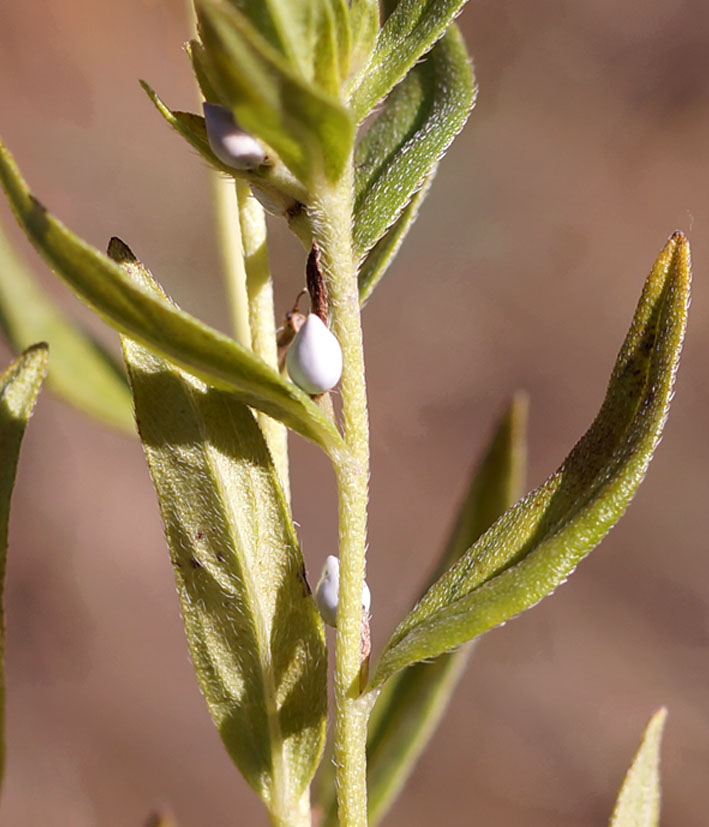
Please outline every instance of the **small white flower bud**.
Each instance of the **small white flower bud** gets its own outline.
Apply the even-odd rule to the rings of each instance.
[[[339,559],[331,554],[326,560],[315,594],[315,600],[324,622],[332,627],[336,626],[339,585]],[[362,606],[364,614],[368,614],[371,603],[371,594],[368,586],[364,582],[362,594]]]
[[[253,136],[239,128],[230,109],[215,103],[203,102],[203,108],[207,135],[210,147],[216,156],[226,165],[241,170],[255,169],[264,163],[266,157],[263,147]]]
[[[330,390],[338,383],[342,372],[342,350],[336,338],[318,316],[310,313],[289,348],[286,357],[286,365],[291,379],[302,389],[313,396]]]

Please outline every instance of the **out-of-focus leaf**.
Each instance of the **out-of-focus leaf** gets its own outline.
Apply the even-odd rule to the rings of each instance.
[[[206,56],[203,45],[197,39],[192,39],[186,44],[185,48],[192,65],[193,70],[199,87],[206,101],[214,103],[221,103],[220,97],[214,88],[208,76],[208,72]]]
[[[46,341],[52,346],[52,358],[48,374],[48,386],[69,403],[102,422],[130,434],[135,433],[130,391],[121,365],[87,332],[76,323],[69,320],[46,296],[35,282],[27,267],[19,259],[0,228],[0,324],[14,348],[20,352],[36,341]]]
[[[351,69],[355,74],[367,65],[375,45],[379,28],[379,17],[380,13],[378,0],[350,0],[351,53]]]
[[[270,146],[297,178],[307,184],[323,174],[333,182],[338,179],[350,154],[354,139],[354,125],[348,112],[336,98],[310,84],[307,80],[293,73],[281,56],[238,10],[206,0],[197,0],[200,29],[205,49],[203,65],[222,102],[231,107],[240,126]]]
[[[232,394],[209,387],[124,337],[124,351],[134,398],[139,430],[160,504],[192,657],[203,694],[227,750],[248,782],[266,802],[276,823],[292,823],[287,816],[307,806],[307,788],[323,748],[326,718],[326,657],[324,629],[310,594],[298,541],[265,442],[251,412]]]
[[[177,827],[177,823],[173,816],[170,812],[163,810],[158,810],[150,814],[143,827]]]
[[[435,168],[411,199],[406,207],[394,224],[367,254],[359,268],[358,279],[360,305],[364,306],[396,256],[406,235],[418,216],[420,207],[427,194],[435,174]]]
[[[351,110],[359,122],[407,75],[419,60],[444,34],[464,4],[465,0],[401,0],[386,20],[379,32],[372,57],[351,96]]]
[[[355,157],[355,223],[353,231],[355,251],[359,254],[367,253],[393,224],[427,178],[467,120],[475,99],[475,85],[462,36],[456,27],[452,27],[442,40],[390,95],[377,118],[358,144]]]
[[[7,150],[0,143],[0,179],[18,221],[32,242],[58,276],[87,304],[110,325],[207,382],[236,393],[241,401],[266,413],[322,446],[331,453],[341,448],[342,440],[333,423],[310,398],[251,352],[217,331],[201,323],[160,296],[142,280],[135,280],[117,264],[73,234],[47,210],[31,193]]]
[[[349,72],[350,62],[351,43],[350,10],[348,6],[347,0],[326,0],[330,5],[334,23],[335,37],[339,59],[339,77],[342,79],[346,78]]]
[[[8,528],[10,501],[14,484],[21,442],[27,422],[31,414],[47,370],[48,350],[46,344],[42,343],[28,348],[0,377],[0,785],[3,777],[5,757],[4,718],[5,696],[4,673],[4,604],[3,599],[7,554]]]
[[[419,663],[396,674],[382,688],[370,718],[368,738],[368,803],[369,823],[372,827],[380,821],[403,787],[428,741],[439,723],[471,653],[472,644],[466,644],[453,653],[443,655],[431,663]],[[472,544],[520,495],[525,473],[527,400],[525,395],[517,394],[498,423],[487,448],[471,479],[452,531],[429,585],[463,555]],[[337,825],[332,765],[321,770],[324,775],[320,788],[325,798],[323,804],[327,812],[324,827]]]
[[[660,818],[660,774],[659,770],[661,739],[667,715],[667,708],[661,708],[652,717],[645,730],[641,743],[622,785],[610,822],[610,827],[658,827]]]
[[[441,654],[521,613],[555,590],[598,543],[623,514],[644,477],[666,420],[685,329],[691,274],[688,241],[677,232],[668,241],[647,280],[631,326],[617,360],[603,404],[595,422],[556,472],[545,483],[509,509],[429,591],[401,623],[384,650],[371,685],[378,686],[395,672],[411,664]]]

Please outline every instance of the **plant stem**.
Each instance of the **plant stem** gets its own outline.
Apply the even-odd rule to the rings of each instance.
[[[242,249],[242,242],[235,184],[234,180],[214,175],[215,213],[223,273],[229,301],[231,327],[236,341],[246,347],[251,348],[251,334],[249,324],[248,303],[246,281],[246,271]]]
[[[340,581],[337,618],[335,681],[335,759],[340,827],[365,827],[367,819],[366,790],[366,729],[370,700],[360,696],[361,641],[362,635],[362,590],[364,581],[369,468],[369,431],[358,289],[351,237],[352,213],[352,164],[348,163],[343,178],[336,187],[325,185],[317,189],[318,195],[313,213],[313,235],[319,246],[328,293],[331,328],[340,343],[343,353],[343,373],[340,388],[347,453],[336,459],[335,466],[338,488],[340,556]]]
[[[266,227],[264,210],[251,193],[250,187],[246,182],[236,181],[236,189],[241,245],[241,255],[245,269],[246,291],[250,332],[250,345],[253,351],[278,371],[273,288],[271,278],[266,240]],[[283,424],[259,411],[257,416],[260,427],[271,453],[282,487],[286,501],[290,501],[287,430]]]

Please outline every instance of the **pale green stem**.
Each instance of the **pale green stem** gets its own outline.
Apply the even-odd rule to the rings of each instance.
[[[361,597],[364,579],[369,468],[369,432],[358,289],[351,239],[352,211],[352,164],[347,163],[347,172],[335,189],[326,184],[316,189],[317,196],[313,217],[313,234],[319,245],[328,292],[331,328],[343,350],[343,373],[340,387],[346,451],[335,460],[339,504],[340,580],[337,621],[335,681],[335,758],[339,816],[341,827],[365,827],[367,820],[366,784],[366,728],[371,699],[360,696],[362,617]]]
[[[249,323],[252,350],[277,371],[278,363],[273,288],[269,265],[266,238],[266,226],[264,210],[251,193],[250,187],[247,183],[236,181],[236,190],[241,237],[242,255],[245,268]],[[283,424],[259,411],[257,418],[281,482],[285,498],[290,502],[287,430]]]
[[[246,277],[236,193],[236,185],[234,180],[214,175],[214,183],[215,213],[223,274],[229,302],[231,328],[237,342],[250,349],[251,345]]]

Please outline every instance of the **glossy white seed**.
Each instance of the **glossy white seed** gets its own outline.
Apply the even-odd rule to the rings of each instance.
[[[319,394],[330,390],[338,383],[342,372],[342,350],[336,338],[318,316],[310,313],[290,346],[286,356],[286,365],[292,381],[309,394]]]
[[[331,554],[326,560],[315,594],[315,600],[324,622],[332,627],[336,626],[339,585],[339,559]],[[366,582],[363,587],[362,598],[362,604],[363,612],[368,613],[371,605],[371,594]]]
[[[216,156],[225,164],[233,168],[244,170],[257,168],[265,162],[265,153],[263,147],[253,136],[239,128],[230,109],[215,103],[203,102],[203,108],[207,135],[210,147]]]

